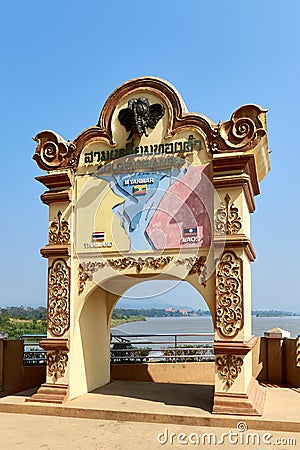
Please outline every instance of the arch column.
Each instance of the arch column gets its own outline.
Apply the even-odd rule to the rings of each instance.
[[[47,316],[47,338],[40,341],[40,346],[47,352],[46,359],[46,381],[33,396],[26,401],[61,403],[69,399],[69,375],[71,312],[72,268],[72,259],[71,238],[73,226],[72,203],[72,176],[69,170],[58,173],[54,173],[35,178],[49,189],[41,195],[41,201],[49,207],[49,221],[48,244],[41,249],[41,255],[48,259],[48,283]]]
[[[252,349],[258,343],[258,338],[252,335],[251,314],[251,269],[250,264],[256,257],[250,238],[250,213],[255,210],[254,195],[259,194],[259,188],[254,155],[238,155],[222,154],[214,163],[214,184],[222,202],[221,207],[215,211],[215,246],[224,248],[222,255],[216,263],[215,282],[215,341],[214,345],[215,357],[215,388],[213,413],[258,415],[262,413],[265,397],[265,391],[252,376]]]

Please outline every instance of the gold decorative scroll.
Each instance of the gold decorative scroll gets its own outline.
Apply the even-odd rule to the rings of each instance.
[[[231,197],[227,193],[224,199],[226,203],[221,205],[221,208],[217,209],[215,216],[215,230],[217,234],[235,234],[239,232],[242,228],[242,224],[238,209],[233,202],[230,204]]]
[[[79,296],[84,290],[84,288],[87,281],[93,279],[93,274],[97,271],[104,267],[106,265],[105,262],[99,261],[101,262],[86,261],[88,262],[83,262],[79,264],[78,283],[78,290]]]
[[[212,128],[210,143],[211,147],[214,152],[222,152],[248,150],[252,148],[259,143],[262,138],[266,136],[265,115],[267,111],[266,109],[254,104],[249,104],[240,107],[233,113],[230,120],[223,123],[220,122]]]
[[[62,219],[62,212],[58,210],[57,216],[51,224],[49,230],[49,243],[52,244],[69,244],[70,242],[70,232],[69,225],[68,221]]]
[[[70,323],[69,311],[70,291],[70,269],[64,259],[56,259],[49,268],[48,273],[48,328],[52,335],[56,337],[61,337],[69,329]]]
[[[206,262],[206,258],[205,256],[202,256],[198,257],[188,257],[177,260],[176,263],[181,265],[186,264],[189,269],[189,275],[194,274],[198,274],[199,276],[199,281],[205,288],[206,284],[207,271]]]
[[[228,355],[221,355],[216,358],[216,364],[219,374],[229,389],[231,387],[241,371],[243,364],[243,358],[239,357],[230,354]]]
[[[75,154],[76,148],[76,144],[69,141],[64,140],[59,134],[52,131],[42,131],[35,136],[34,140],[38,143],[35,154],[33,156],[39,167],[44,170],[51,170],[63,167],[73,167],[77,166],[78,158]]]
[[[68,361],[68,355],[66,352],[60,351],[51,351],[47,353],[47,364],[48,372],[50,376],[54,376],[56,380],[57,379],[64,376]]]
[[[242,260],[236,256],[234,252],[230,251],[225,251],[218,263],[216,269],[216,327],[221,335],[232,338],[236,336],[243,326],[242,283]]]
[[[161,269],[170,263],[173,258],[172,256],[162,257],[156,258],[152,257],[148,257],[144,259],[140,257],[136,259],[132,257],[115,259],[109,259],[108,261],[109,265],[115,269],[122,270],[129,268],[135,267],[137,272],[139,273],[145,268],[157,269]]]

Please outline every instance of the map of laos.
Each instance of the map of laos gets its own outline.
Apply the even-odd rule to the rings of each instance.
[[[204,247],[210,245],[210,205],[211,185],[209,177],[209,166],[192,166],[166,169],[146,172],[135,172],[127,174],[96,175],[101,179],[108,182],[113,192],[125,200],[113,206],[112,211],[118,218],[130,242],[130,250],[143,250],[188,247]]]

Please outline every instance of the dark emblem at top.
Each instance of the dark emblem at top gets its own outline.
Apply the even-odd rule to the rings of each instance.
[[[128,103],[128,107],[120,110],[118,117],[121,123],[130,133],[127,140],[130,140],[135,133],[141,137],[143,134],[148,137],[147,128],[154,129],[159,120],[163,117],[165,110],[164,106],[157,103],[150,105],[149,100],[144,97],[130,99]]]

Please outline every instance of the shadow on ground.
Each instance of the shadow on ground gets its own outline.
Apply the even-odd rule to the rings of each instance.
[[[147,400],[163,403],[167,405],[172,405],[188,407],[195,407],[212,413],[214,390],[214,386],[210,385],[182,384],[157,383],[151,382],[123,382],[114,381],[103,387],[95,389],[91,394],[98,394],[111,396],[115,396]]]

